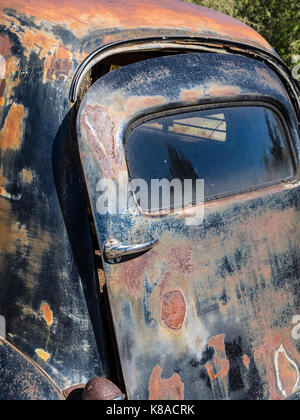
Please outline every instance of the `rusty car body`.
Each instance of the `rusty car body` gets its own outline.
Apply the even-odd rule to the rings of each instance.
[[[132,399],[295,399],[300,388],[300,234],[299,131],[300,113],[298,87],[287,68],[269,44],[251,28],[221,13],[177,0],[72,0],[0,0],[0,111],[0,315],[6,320],[6,336],[0,337],[0,399],[66,399],[72,389],[83,387],[93,377],[104,377],[113,381]],[[97,183],[104,177],[117,183],[119,172],[129,173],[124,140],[142,124],[175,115],[223,109],[239,108],[258,107],[276,115],[288,144],[291,173],[284,179],[210,198],[204,204],[205,216],[202,224],[190,226],[185,222],[190,212],[148,215],[136,205],[122,215],[100,215],[97,211]],[[159,244],[150,251],[115,261],[105,257],[107,242],[113,239],[126,246],[148,243],[159,237]]]

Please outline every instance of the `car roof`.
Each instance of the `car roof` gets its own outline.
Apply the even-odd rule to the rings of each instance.
[[[271,53],[275,53],[267,41],[254,30],[245,24],[233,18],[216,11],[204,7],[178,0],[41,0],[0,0],[1,18],[2,23],[11,27],[12,21],[34,32],[47,33],[50,27],[56,27],[57,35],[61,37],[65,43],[75,43],[86,50],[86,55],[93,51],[93,42],[88,45],[87,40],[91,38],[97,38],[97,46],[121,40],[162,35],[189,35],[236,42],[257,47]]]

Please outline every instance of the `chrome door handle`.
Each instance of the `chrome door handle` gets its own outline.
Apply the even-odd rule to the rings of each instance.
[[[151,241],[143,244],[131,245],[123,245],[118,241],[114,239],[110,239],[112,240],[107,241],[104,247],[104,255],[106,259],[110,262],[120,262],[121,258],[125,256],[131,255],[147,251],[151,249],[159,243],[159,239],[154,239]]]

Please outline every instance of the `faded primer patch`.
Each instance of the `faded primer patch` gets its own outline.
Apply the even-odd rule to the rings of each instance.
[[[0,147],[2,151],[11,150],[15,150],[15,151],[19,150],[22,142],[24,129],[24,120],[26,117],[26,113],[24,107],[21,105],[17,105],[13,104],[5,121],[5,123],[0,133]]]
[[[186,311],[186,303],[182,292],[178,290],[174,290],[164,295],[162,302],[162,309],[161,318],[165,325],[169,328],[175,330],[180,330],[182,327],[185,319]]]
[[[151,375],[148,386],[149,392],[149,400],[184,400],[184,384],[181,380],[180,376],[176,372],[172,377],[168,379],[161,379],[162,370],[160,366],[155,366]]]
[[[36,349],[35,351],[39,358],[43,360],[45,362],[46,362],[50,359],[51,355],[45,351],[41,349]]]
[[[50,307],[47,303],[43,303],[40,308],[40,310],[42,313],[44,319],[49,327],[53,324],[53,313]]]

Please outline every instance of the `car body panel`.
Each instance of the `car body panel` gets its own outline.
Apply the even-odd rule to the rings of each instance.
[[[44,369],[61,390],[85,382],[95,376],[108,376],[104,347],[104,337],[99,308],[97,277],[85,196],[84,184],[80,180],[80,164],[74,132],[75,128],[76,111],[68,101],[68,95],[73,65],[73,57],[62,42],[53,43],[49,32],[41,37],[42,45],[34,36],[28,45],[22,37],[25,31],[35,32],[38,39],[42,32],[24,18],[18,25],[11,16],[11,25],[2,19],[0,49],[1,60],[0,155],[0,315],[5,317],[7,329],[6,339]],[[82,228],[74,229],[74,225]]]
[[[48,374],[61,390],[85,382],[94,376],[110,376],[106,344],[97,294],[98,288],[88,216],[86,194],[77,147],[75,127],[77,104],[73,105],[68,101],[69,91],[76,69],[92,53],[100,47],[113,42],[142,38],[177,36],[215,38],[244,43],[259,48],[277,58],[267,42],[249,27],[222,14],[174,0],[162,1],[151,0],[147,5],[134,0],[123,2],[112,1],[18,1],[0,0],[0,7],[0,249],[0,316],[5,316],[7,327],[7,339]],[[133,12],[124,19],[124,8]],[[156,18],[148,17],[150,8]]]
[[[299,385],[299,341],[293,336],[294,322],[299,310],[299,230],[298,223],[300,186],[298,180],[242,194],[205,204],[205,222],[196,226],[188,226],[186,219],[190,214],[149,216],[141,213],[137,206],[132,206],[122,215],[100,215],[97,210],[97,201],[100,195],[96,185],[103,178],[112,179],[118,186],[120,173],[127,174],[124,140],[127,131],[132,123],[149,115],[163,114],[170,109],[180,112],[202,104],[244,103],[251,102],[272,104],[282,112],[292,134],[297,162],[299,157],[299,137],[296,115],[282,82],[266,65],[253,59],[239,56],[201,53],[160,58],[134,64],[106,75],[94,84],[82,102],[77,121],[77,127],[80,153],[100,244],[103,250],[106,240],[115,239],[126,245],[145,243],[154,238],[159,238],[159,245],[142,255],[113,264],[103,260],[118,345],[128,397],[135,399],[283,399],[295,393]],[[169,301],[173,310],[167,316],[164,310]]]

